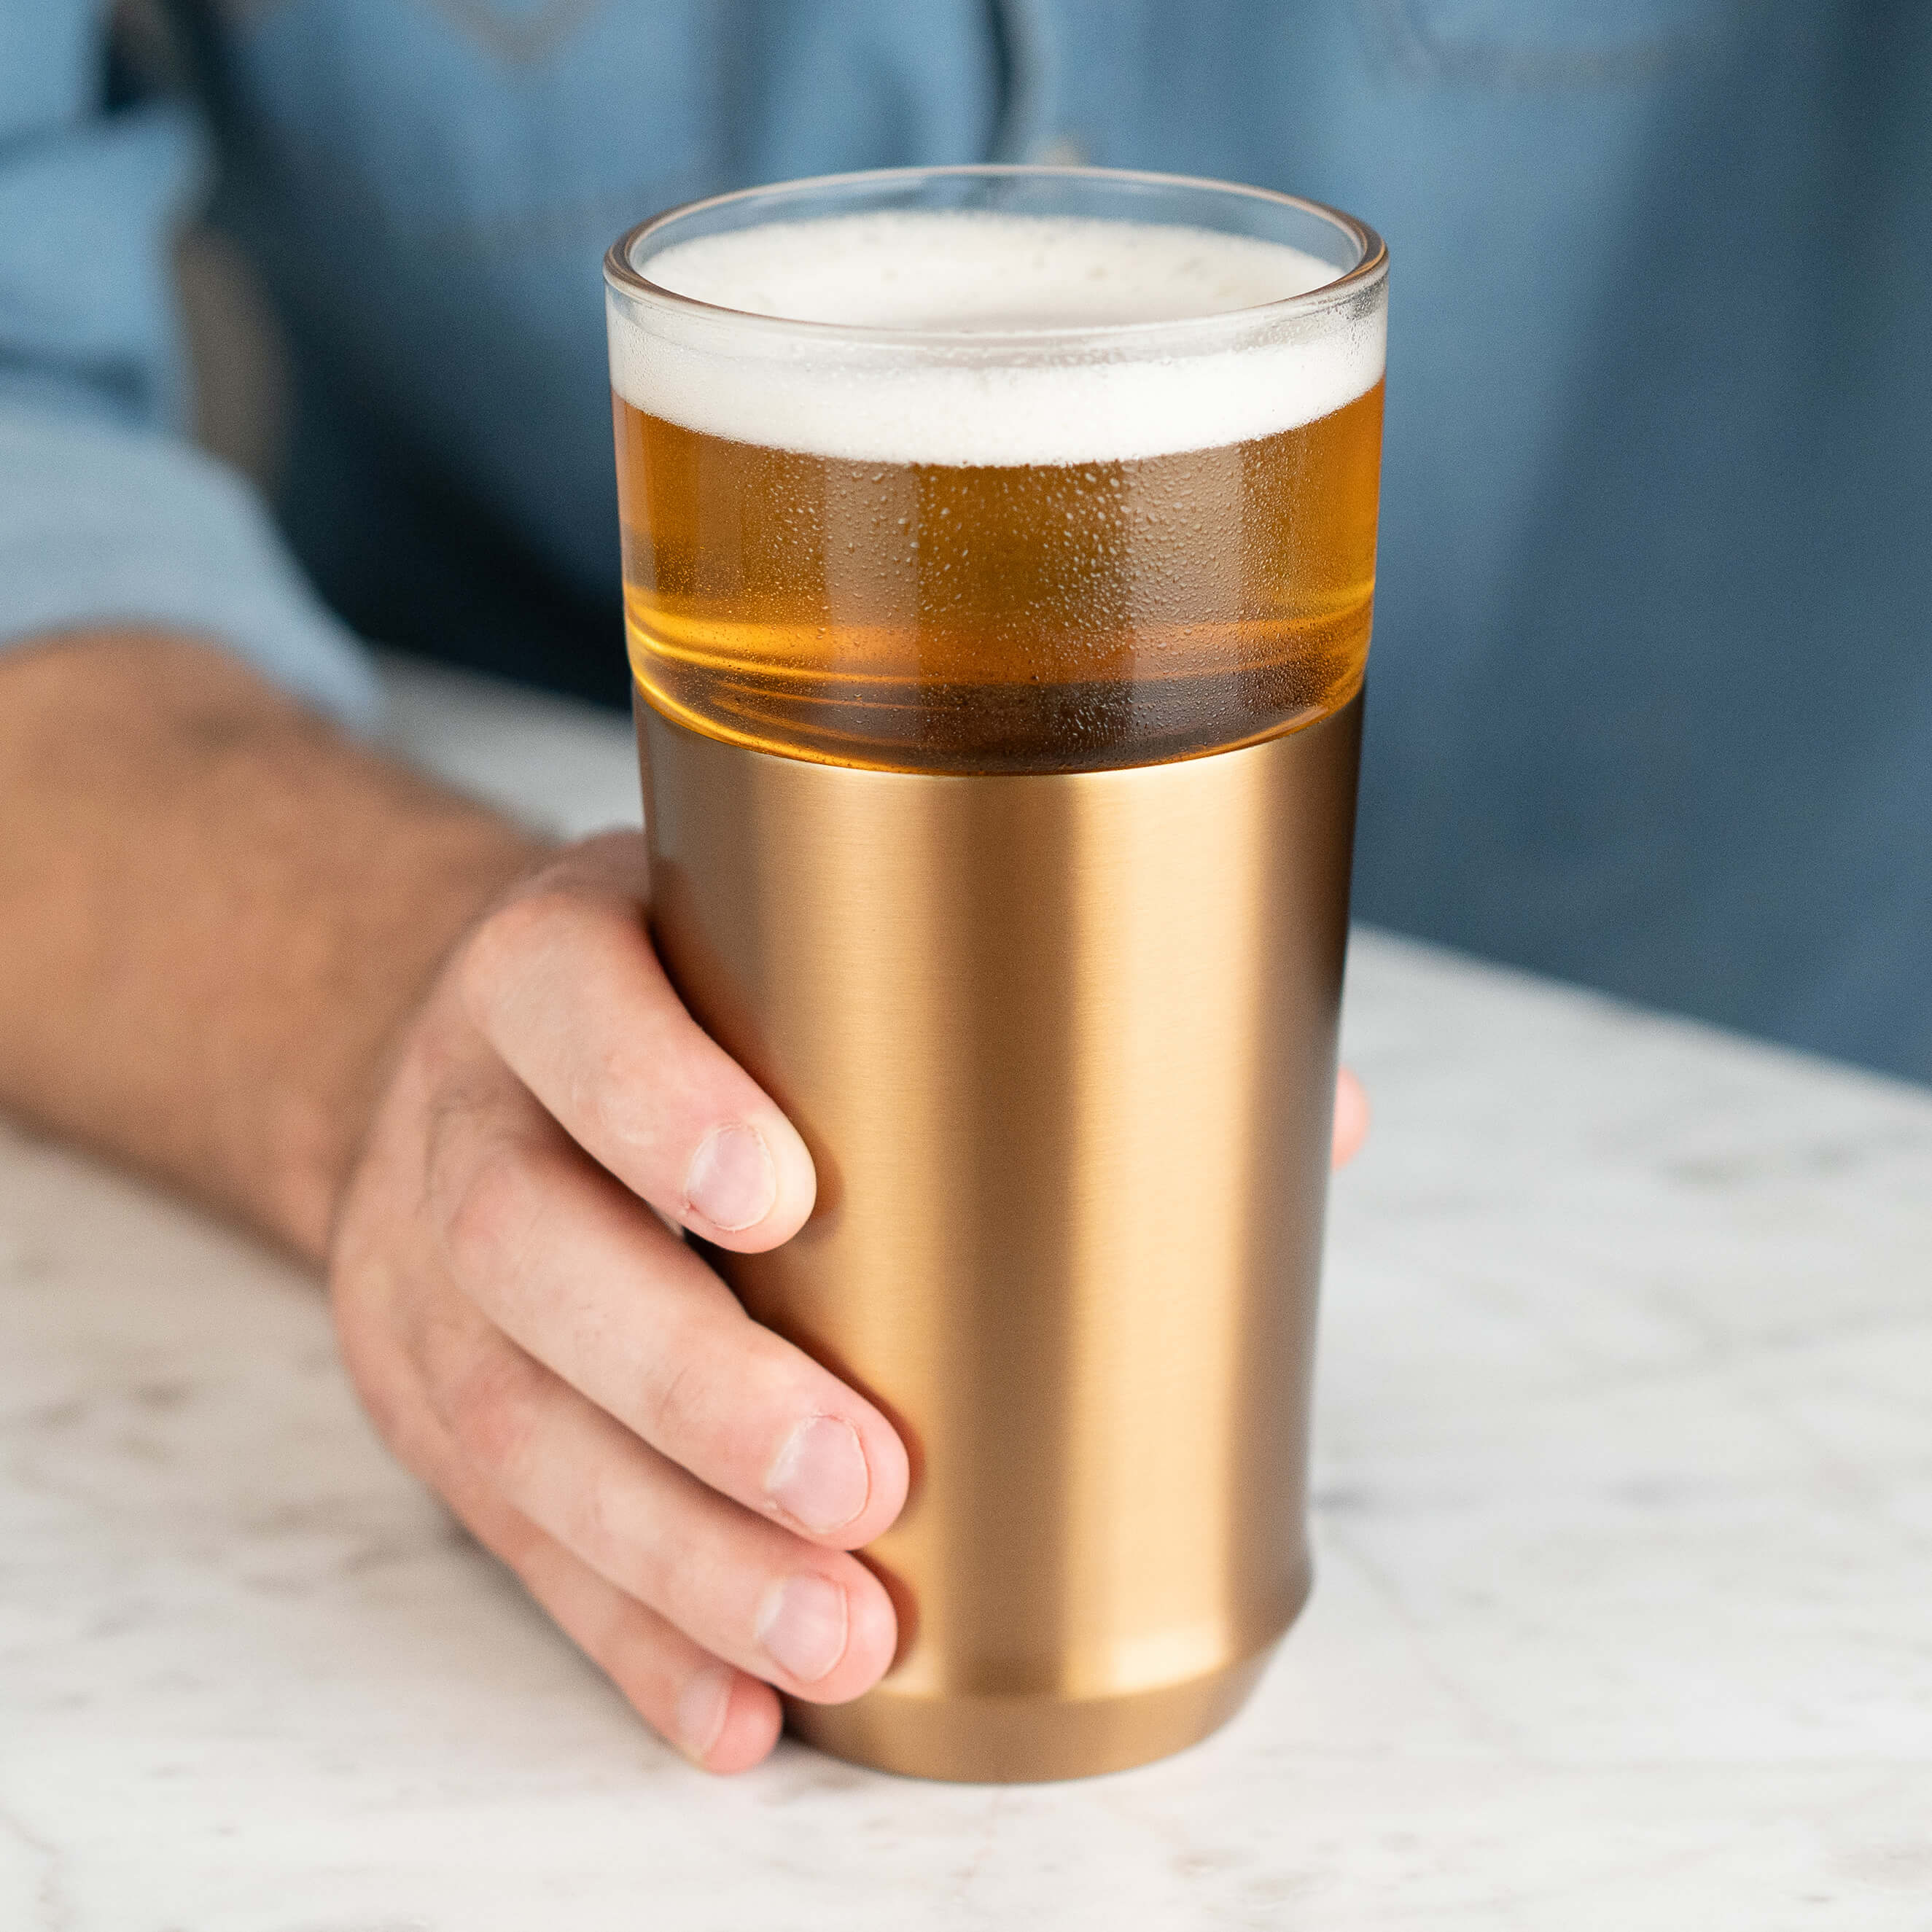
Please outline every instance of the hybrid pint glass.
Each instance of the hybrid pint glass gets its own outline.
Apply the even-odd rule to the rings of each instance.
[[[900,1610],[900,1654],[875,1690],[845,1706],[792,1706],[794,1728],[837,1754],[904,1772],[975,1780],[1059,1778],[1133,1764],[1193,1742],[1237,1709],[1305,1598],[1307,1410],[1376,530],[1387,254],[1361,224],[1303,200],[1245,188],[1112,172],[982,166],[853,176],[726,196],[659,216],[622,238],[606,263],[628,640],[645,779],[656,943],[693,1013],[787,1108],[818,1162],[818,1204],[803,1232],[775,1253],[714,1258],[748,1308],[866,1393],[905,1436],[914,1482],[902,1519],[866,1552]]]

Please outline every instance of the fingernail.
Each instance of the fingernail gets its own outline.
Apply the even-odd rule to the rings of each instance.
[[[716,1228],[734,1232],[754,1226],[769,1213],[776,1198],[777,1178],[772,1159],[760,1135],[748,1125],[737,1124],[716,1129],[701,1142],[692,1157],[686,1178],[686,1196],[688,1204]]]
[[[844,1591],[820,1576],[802,1574],[772,1586],[766,1592],[757,1620],[756,1635],[764,1651],[782,1670],[800,1683],[815,1683],[828,1674],[842,1658],[847,1640],[847,1606]]]
[[[690,1757],[701,1764],[719,1738],[728,1712],[734,1673],[722,1664],[700,1670],[689,1679],[678,1697],[674,1719],[679,1744]]]
[[[772,1462],[766,1480],[766,1491],[772,1502],[796,1522],[814,1534],[828,1534],[854,1521],[864,1509],[869,1496],[869,1471],[857,1434],[849,1424],[837,1418],[821,1415],[808,1418],[793,1430]]]

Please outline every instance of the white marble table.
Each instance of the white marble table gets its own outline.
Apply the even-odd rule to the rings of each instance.
[[[343,1382],[314,1284],[172,1202],[50,1145],[0,1136],[0,1926],[10,1932],[524,1932],[524,1928],[1270,1928],[1557,1932],[1932,1928],[1932,1097],[1365,934],[1352,968],[1350,1048],[1379,1101],[1372,1150],[1336,1190],[1320,1379],[1316,1596],[1249,1711],[1205,1747],[1143,1772],[1054,1788],[946,1788],[860,1773],[793,1746],[740,1781],[707,1779],[663,1748],[374,1444]],[[570,829],[635,812],[628,742],[615,724],[419,675],[405,682],[398,728],[424,758]]]

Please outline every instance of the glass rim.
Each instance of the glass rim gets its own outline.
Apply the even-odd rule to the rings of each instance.
[[[1032,345],[1066,348],[1079,344],[1127,344],[1222,325],[1246,326],[1319,312],[1350,302],[1386,275],[1389,256],[1382,238],[1366,223],[1328,205],[1280,190],[1216,179],[1144,170],[986,162],[855,171],[764,184],[696,199],[660,211],[626,230],[605,253],[603,277],[612,291],[685,315],[770,332],[881,345],[1002,350]],[[1186,316],[1134,322],[1015,329],[910,329],[777,316],[708,302],[653,283],[632,261],[633,253],[648,237],[696,214],[766,197],[796,196],[864,185],[912,184],[939,179],[1000,179],[1020,177],[1098,182],[1198,192],[1284,207],[1325,222],[1356,243],[1360,260],[1316,287],[1265,303]]]

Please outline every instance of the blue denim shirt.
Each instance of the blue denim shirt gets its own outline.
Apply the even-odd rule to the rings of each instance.
[[[1357,906],[1382,922],[1924,1079],[1932,1072],[1932,6],[1820,0],[225,0],[178,6],[180,98],[110,106],[100,0],[0,0],[0,638],[107,617],[160,621],[221,638],[287,686],[352,718],[369,716],[374,692],[353,630],[572,688],[622,688],[599,256],[621,227],[664,204],[751,181],[893,164],[1053,155],[1255,181],[1341,204],[1383,230],[1394,261],[1383,532]],[[214,182],[214,212],[266,278],[292,346],[300,411],[287,485],[274,512],[182,438],[187,386],[167,274],[170,233]]]

